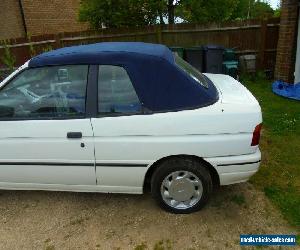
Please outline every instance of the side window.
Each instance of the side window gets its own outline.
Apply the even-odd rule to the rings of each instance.
[[[87,85],[88,65],[73,65],[71,66],[56,66],[28,69],[21,73],[4,87],[0,91],[0,118],[20,118],[25,119],[44,118],[77,117],[85,113],[86,85]]]
[[[123,67],[108,65],[99,66],[98,89],[98,113],[101,114],[125,114],[136,113],[141,112],[142,107],[134,88],[130,79],[126,71]]]

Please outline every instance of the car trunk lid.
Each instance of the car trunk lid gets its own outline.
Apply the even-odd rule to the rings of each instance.
[[[218,90],[220,94],[220,98],[222,103],[243,104],[255,105],[259,105],[256,99],[255,98],[248,89],[239,82],[233,78],[227,75],[217,74],[211,74],[205,73],[206,76],[211,80]]]

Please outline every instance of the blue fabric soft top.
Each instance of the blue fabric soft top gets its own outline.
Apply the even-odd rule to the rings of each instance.
[[[91,65],[115,65],[125,68],[133,84],[139,98],[144,107],[154,112],[173,111],[201,107],[209,105],[215,102],[218,98],[218,94],[216,89],[212,83],[207,79],[209,87],[205,88],[176,65],[172,52],[165,45],[134,42],[108,42],[106,43],[101,43],[86,45],[68,47],[55,50],[39,55],[31,59],[29,63],[30,68],[49,66],[86,64]],[[101,71],[98,76],[101,78]]]
[[[58,62],[64,63],[67,57],[72,56],[74,60],[72,64],[79,64],[85,61],[91,64],[98,64],[102,61],[93,55],[98,55],[100,56],[107,53],[121,53],[130,57],[130,54],[136,53],[134,54],[144,55],[145,57],[154,56],[166,59],[167,60],[172,63],[174,60],[172,53],[167,47],[163,45],[146,43],[138,42],[102,42],[104,43],[88,44],[90,45],[72,46],[50,51],[37,56],[30,60],[30,67],[38,67],[48,65],[52,65],[54,59]]]

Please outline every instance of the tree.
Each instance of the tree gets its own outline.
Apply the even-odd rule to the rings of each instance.
[[[259,0],[195,0],[181,0],[177,11],[177,15],[183,19],[188,22],[200,23],[207,22],[223,22],[223,21],[240,19],[257,18],[272,16],[274,15],[274,11],[269,3]]]
[[[245,19],[250,18],[250,12],[251,8],[253,5],[255,1],[256,0],[239,0],[235,9],[233,13],[232,14],[231,18],[232,20],[239,19]]]
[[[88,22],[92,28],[98,29],[105,27],[111,28],[118,27],[124,27],[141,26],[153,24],[157,23],[157,18],[161,16],[162,18],[162,11],[163,5],[161,0],[82,0],[80,5],[79,16],[79,20],[84,22]]]
[[[274,15],[274,11],[270,5],[269,3],[259,0],[258,1],[252,0],[239,0],[236,8],[232,16],[232,19],[240,19],[257,18],[261,18],[265,17],[272,16]]]
[[[172,25],[175,21],[175,17],[179,17],[188,22],[200,23],[207,22],[221,22],[229,20],[266,17],[275,14],[269,3],[259,0],[174,0],[81,0],[79,15],[79,20],[89,23],[93,29],[97,29],[105,27],[109,28],[120,27],[129,27],[151,25],[159,22],[163,24],[165,18],[168,18],[168,23]]]
[[[176,7],[181,3],[179,2],[183,2],[184,1],[176,0],[167,0],[167,9],[168,23],[170,24],[174,24],[175,22],[175,11]],[[163,0],[162,2],[164,2]]]
[[[277,8],[274,12],[274,17],[280,17],[281,15],[281,8]]]
[[[207,22],[220,22],[225,21],[230,19],[234,11],[237,6],[239,0],[186,0],[182,0],[178,8],[177,15],[183,19],[188,22],[200,23]]]
[[[149,25],[159,23],[163,24],[165,23],[164,19],[167,18],[169,24],[173,24],[175,21],[175,15],[177,6],[179,6],[180,2],[185,0],[114,0],[81,0],[79,14],[79,21],[88,22],[92,28],[97,29],[104,27],[128,27]]]
[[[274,11],[270,5],[269,3],[258,0],[259,1],[255,1],[254,5],[253,3],[253,8],[251,9],[250,16],[252,18],[256,18],[269,17],[274,15]]]

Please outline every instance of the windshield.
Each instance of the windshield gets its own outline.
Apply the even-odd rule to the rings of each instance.
[[[175,61],[177,65],[191,77],[200,84],[206,88],[208,88],[208,83],[205,78],[203,74],[201,73],[195,68],[180,57],[175,53]]]

